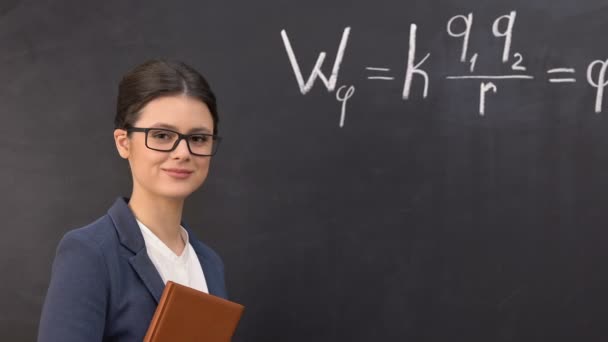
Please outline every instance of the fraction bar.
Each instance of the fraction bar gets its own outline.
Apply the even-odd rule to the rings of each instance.
[[[529,75],[466,75],[464,76],[448,76],[445,78],[450,79],[534,79],[534,77]]]
[[[367,78],[371,80],[373,79],[380,80],[394,80],[394,77],[375,76],[371,76]]]

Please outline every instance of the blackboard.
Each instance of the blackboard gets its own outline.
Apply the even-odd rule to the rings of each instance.
[[[112,137],[117,85],[122,73],[147,59],[160,57],[185,61],[206,76],[218,97],[223,142],[205,186],[188,200],[184,218],[198,235],[224,258],[230,298],[248,307],[234,341],[606,341],[608,330],[605,322],[608,300],[608,230],[608,105],[600,101],[608,55],[606,1],[329,1],[284,2],[112,1],[89,2],[60,0],[40,2],[4,1],[0,5],[0,100],[3,120],[0,130],[3,237],[0,241],[0,339],[4,341],[34,341],[56,246],[63,234],[104,214],[117,196],[128,196],[131,189],[127,165],[116,153]],[[332,90],[318,77],[302,95],[283,37],[287,37],[306,81],[322,51],[327,55],[319,70],[329,79],[346,28],[349,35]],[[409,98],[403,96],[414,28],[416,48],[412,63],[427,73],[429,87],[425,98],[423,74],[413,73]],[[512,23],[509,50],[504,63],[505,37],[493,33],[494,22],[502,17],[495,30],[505,32]],[[474,75],[483,76],[525,75],[529,78],[449,78]],[[462,31],[470,27],[464,62]],[[479,111],[482,92],[485,96],[483,115]],[[351,85],[354,89],[347,101],[343,99]]]

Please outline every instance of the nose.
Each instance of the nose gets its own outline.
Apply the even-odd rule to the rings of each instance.
[[[186,139],[181,139],[176,147],[172,152],[173,157],[180,158],[189,158],[190,156],[190,151],[189,151]]]

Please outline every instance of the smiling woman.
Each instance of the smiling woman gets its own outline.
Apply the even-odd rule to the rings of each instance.
[[[166,283],[170,280],[226,299],[223,264],[219,256],[210,248],[197,239],[182,221],[182,213],[185,199],[202,185],[207,177],[211,158],[216,152],[220,141],[215,97],[205,79],[196,71],[183,63],[160,60],[151,60],[137,67],[125,75],[120,84],[114,138],[119,155],[129,162],[134,187],[129,198],[119,197],[105,215],[87,226],[68,232],[59,243],[52,270],[52,274],[41,317],[37,341],[142,341]]]
[[[146,198],[153,198],[159,196],[163,198],[183,198],[187,196],[202,184],[207,175],[214,138],[209,133],[213,131],[214,121],[207,106],[200,100],[184,94],[157,97],[144,106],[141,114],[132,127],[129,123],[123,128],[116,129],[114,134],[116,145],[121,156],[129,161],[133,177],[134,186],[132,200],[137,203],[141,192],[146,192]],[[187,132],[198,131],[210,132],[205,134],[200,133],[183,135],[177,131]],[[184,180],[176,182],[175,175]],[[172,130],[160,129],[171,126]],[[139,132],[145,134],[133,134]],[[192,154],[197,151],[197,155]]]

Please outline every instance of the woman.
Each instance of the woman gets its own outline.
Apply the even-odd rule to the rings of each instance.
[[[207,176],[211,157],[216,152],[220,139],[217,135],[218,120],[215,97],[205,79],[191,67],[179,62],[152,60],[137,67],[124,76],[120,84],[114,135],[115,144],[120,156],[128,160],[133,180],[133,188],[130,198],[118,198],[105,215],[87,226],[68,232],[59,244],[53,265],[51,279],[43,309],[39,328],[38,341],[68,342],[97,341],[142,341],[166,283],[171,280],[226,299],[223,264],[220,258],[214,251],[194,237],[191,231],[185,229],[181,220],[185,198],[201,186]]]

